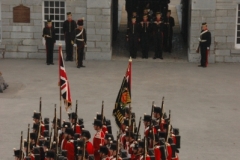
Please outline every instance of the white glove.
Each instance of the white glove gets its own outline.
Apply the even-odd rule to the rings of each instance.
[[[58,130],[58,134],[59,136],[62,132],[62,130]]]
[[[208,50],[211,48],[207,47]]]
[[[75,44],[72,46],[76,47],[78,45]]]
[[[133,142],[130,146],[130,148],[133,148],[135,145]]]

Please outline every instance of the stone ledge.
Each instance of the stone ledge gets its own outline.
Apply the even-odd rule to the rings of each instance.
[[[24,58],[24,59],[28,58],[28,54],[25,52],[5,52],[5,58]]]

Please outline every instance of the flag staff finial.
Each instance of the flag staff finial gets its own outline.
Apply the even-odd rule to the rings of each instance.
[[[132,62],[132,58],[130,56],[129,61],[130,62]]]

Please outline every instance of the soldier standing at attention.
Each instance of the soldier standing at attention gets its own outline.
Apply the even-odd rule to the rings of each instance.
[[[154,21],[153,28],[154,38],[155,52],[155,56],[152,58],[154,59],[158,58],[163,59],[162,55],[163,41],[163,33],[164,25],[161,19],[161,13],[157,12],[156,15],[156,20]]]
[[[65,36],[65,40],[66,54],[66,61],[73,61],[73,45],[71,41],[72,38],[74,34],[74,32],[77,27],[76,23],[73,19],[72,21],[72,16],[71,12],[68,12],[67,15],[67,19],[68,20],[64,21],[63,26],[63,32]]]
[[[200,63],[199,67],[205,67],[203,68],[207,67],[208,63],[208,55],[210,50],[211,40],[211,34],[207,27],[207,23],[202,23],[202,30],[200,36],[198,40],[199,40],[199,47],[198,51],[200,48],[201,56],[201,65]]]
[[[47,26],[43,29],[43,33],[42,37],[44,37],[46,42],[45,44],[46,46],[46,53],[47,57],[46,61],[47,65],[54,65],[53,60],[53,53],[54,45],[56,42],[55,36],[55,32],[53,27],[52,25],[52,21],[50,20],[47,21]]]
[[[126,36],[127,40],[129,43],[130,57],[134,58],[135,59],[137,55],[137,51],[139,38],[138,26],[136,22],[136,17],[132,17],[132,20],[128,27],[127,31],[127,35]]]
[[[148,20],[148,15],[144,15],[143,17],[143,21],[141,22],[140,23],[140,32],[141,36],[140,36],[142,51],[142,58],[144,58],[148,59],[149,45],[150,38],[151,26],[150,22]]]
[[[164,39],[164,43],[165,51],[171,53],[172,49],[172,45],[173,29],[174,25],[175,27],[175,22],[173,17],[171,17],[171,10],[168,10],[167,15],[164,22],[165,22],[166,28],[165,26]]]
[[[77,47],[77,53],[76,58],[77,64],[77,68],[84,67],[86,66],[83,65],[83,61],[84,49],[86,45],[87,38],[86,37],[86,31],[83,27],[83,19],[79,19],[77,23],[78,27],[75,31],[75,36]]]

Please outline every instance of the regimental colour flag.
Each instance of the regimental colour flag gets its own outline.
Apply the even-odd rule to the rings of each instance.
[[[126,73],[123,79],[122,84],[118,93],[117,100],[116,98],[115,106],[113,110],[113,115],[115,118],[116,123],[119,128],[121,128],[121,124],[123,123],[124,119],[125,111],[125,107],[129,104],[131,103],[131,74],[132,72],[131,67],[132,63],[132,59],[130,57]]]

